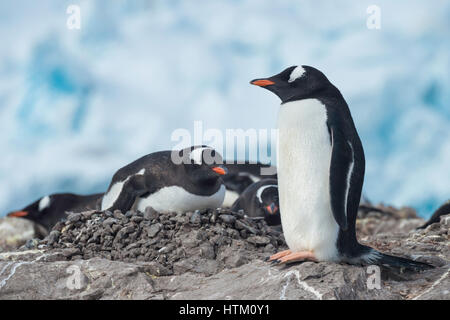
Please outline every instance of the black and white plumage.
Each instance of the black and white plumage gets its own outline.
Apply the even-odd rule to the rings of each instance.
[[[59,221],[67,217],[67,212],[78,212],[86,210],[93,210],[98,208],[101,198],[103,194],[101,193],[89,195],[81,195],[69,193],[57,193],[42,197],[19,211],[15,211],[8,214],[9,217],[21,217],[32,221],[41,225],[48,231]]]
[[[351,263],[378,264],[421,269],[429,266],[425,264],[383,254],[370,247],[359,244],[356,237],[355,224],[364,179],[365,161],[363,148],[346,102],[337,88],[317,69],[307,66],[293,66],[270,78],[252,80],[252,84],[263,87],[276,94],[282,101],[278,117],[279,140],[278,147],[278,184],[280,196],[280,212],[285,238],[290,250],[272,256],[271,260],[278,260],[283,263],[307,259],[322,261],[343,261]]]
[[[268,225],[281,225],[281,220],[279,210],[279,199],[277,181],[276,179],[263,179],[247,187],[235,202],[231,208],[232,211],[237,212],[242,209],[246,215],[250,217],[260,217],[264,218]]]
[[[226,173],[226,169],[222,166],[214,163],[222,164],[222,158],[218,152],[208,146],[195,146],[181,150],[156,152],[143,157],[118,170],[114,175],[109,187],[102,200],[101,209],[111,211],[117,209],[125,211],[132,209],[143,211],[148,207],[160,212],[185,212],[199,209],[216,208],[221,206],[225,195],[225,187],[220,177]]]
[[[419,229],[423,229],[434,223],[436,223],[440,221],[440,217],[447,214],[450,214],[450,200],[449,200],[446,202],[437,209],[432,215],[426,223],[418,228]]]
[[[275,167],[257,162],[252,162],[246,161],[242,163],[238,163],[226,161],[226,166],[229,172],[222,178],[226,188],[226,193],[223,205],[223,207],[231,207],[234,203],[244,191],[248,187],[252,184],[261,180],[270,178],[275,179],[277,178]]]

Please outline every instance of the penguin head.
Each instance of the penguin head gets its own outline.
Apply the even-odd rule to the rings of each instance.
[[[221,155],[214,149],[208,146],[203,145],[199,146],[195,146],[181,150],[180,153],[183,159],[183,165],[184,169],[194,184],[203,185],[214,185],[223,183],[221,177],[227,174],[227,170],[225,166],[223,166],[223,160]]]
[[[304,66],[291,66],[280,73],[268,78],[263,78],[252,80],[250,83],[264,88],[276,94],[281,99],[282,103],[308,98],[309,96],[326,88],[330,85],[330,82],[322,72],[312,67],[303,65]]]
[[[239,173],[231,174],[229,173],[222,178],[226,186],[229,190],[235,191],[240,194],[249,186],[254,183],[254,182],[248,173],[244,172],[237,172]]]
[[[281,220],[279,210],[279,201],[278,186],[271,184],[269,185],[265,185],[260,187],[257,191],[256,196],[256,200],[260,209],[264,212],[264,216],[266,221],[268,225],[276,225],[281,224]]]
[[[40,223],[49,211],[51,204],[51,196],[46,196],[39,199],[21,210],[11,212],[6,216],[11,217],[16,217],[25,218],[34,222]]]

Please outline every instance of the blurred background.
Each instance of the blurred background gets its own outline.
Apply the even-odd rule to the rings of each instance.
[[[275,127],[279,101],[275,95],[250,85],[249,80],[274,74],[291,65],[305,64],[317,67],[339,88],[349,104],[366,152],[365,194],[373,202],[412,206],[425,218],[450,195],[450,2],[445,0],[427,1],[286,1],[235,0],[195,1],[158,0],[110,1],[103,0],[71,1],[0,1],[0,217],[13,209],[19,209],[45,194],[69,191],[83,194],[105,191],[112,175],[117,169],[141,156],[155,151],[172,148],[171,133],[178,128],[193,130],[194,120],[202,120],[205,128],[271,129]],[[67,6],[77,4],[81,10],[81,29],[67,29]],[[370,15],[365,11],[372,3],[380,7],[381,29],[368,29],[366,22]]]

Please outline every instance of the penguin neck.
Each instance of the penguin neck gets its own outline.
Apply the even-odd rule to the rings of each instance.
[[[328,97],[332,97],[341,96],[340,92],[334,85],[330,84],[326,86],[305,92],[297,92],[295,93],[291,96],[285,99],[282,99],[282,101],[281,105],[290,102],[309,99],[318,99]]]

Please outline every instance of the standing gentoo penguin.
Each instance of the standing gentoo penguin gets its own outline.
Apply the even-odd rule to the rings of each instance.
[[[226,188],[226,193],[223,205],[223,207],[231,207],[234,203],[248,186],[265,178],[277,178],[275,167],[257,162],[252,162],[246,161],[242,163],[231,161],[233,162],[227,160],[225,163],[228,170],[227,175],[222,178]]]
[[[102,210],[113,210],[118,209],[124,212],[133,208],[140,211],[145,211],[145,208],[150,207],[159,212],[185,212],[199,209],[216,208],[221,207],[225,194],[225,187],[220,176],[226,174],[226,168],[212,163],[222,164],[222,159],[219,153],[207,146],[195,146],[181,150],[156,152],[143,157],[118,170],[114,175],[107,191],[103,197],[101,206]]]
[[[66,212],[72,212],[97,209],[97,205],[103,194],[101,193],[89,195],[80,195],[69,193],[58,193],[45,196],[32,203],[21,210],[12,212],[7,215],[10,217],[20,217],[28,219],[43,226],[49,232],[55,224],[62,219],[66,218],[67,214]]]
[[[293,66],[270,78],[252,80],[251,84],[263,87],[276,94],[282,101],[278,117],[279,140],[278,145],[278,183],[280,198],[280,211],[283,231],[289,249],[271,256],[269,260],[284,263],[307,260],[320,261],[340,261],[357,264],[379,264],[416,269],[422,269],[430,266],[426,264],[384,254],[372,248],[359,244],[356,237],[355,224],[364,179],[365,161],[363,148],[355,127],[347,104],[340,92],[326,77],[321,71],[309,66]]]
[[[244,210],[245,214],[250,217],[263,217],[268,225],[280,225],[281,223],[279,209],[279,201],[277,181],[276,179],[263,179],[247,187],[241,195],[235,202],[231,208],[232,211],[237,212],[240,210]]]

